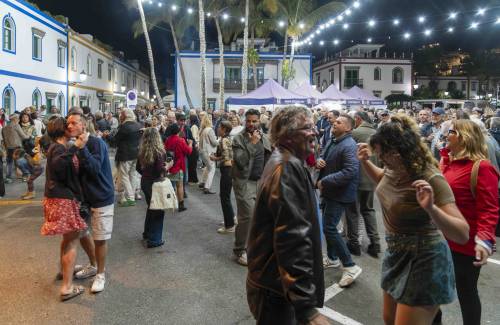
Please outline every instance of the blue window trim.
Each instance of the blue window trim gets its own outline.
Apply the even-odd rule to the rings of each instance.
[[[64,50],[65,48],[64,46],[58,45],[57,48],[57,66],[64,69],[65,68],[66,58],[66,52],[68,52]],[[59,61],[59,50],[62,49],[63,57],[62,63],[60,66]]]
[[[32,105],[35,106],[34,103],[34,95],[37,94],[39,95],[40,101],[40,106],[43,105],[43,97],[41,92],[38,87],[36,88],[35,89],[32,94]],[[39,108],[38,106],[37,109]]]
[[[43,37],[41,37],[33,33],[32,34],[32,59],[36,61],[42,62],[43,60]],[[34,39],[35,37],[40,39],[40,58],[35,57],[34,54],[34,48],[35,44],[34,43]]]
[[[17,29],[15,21],[9,12],[8,14],[3,17],[2,22],[2,47],[3,51],[12,54],[16,55],[17,41]],[[14,50],[5,49],[4,47],[5,39],[5,35],[4,31],[5,27],[5,22],[8,18],[13,24],[13,36],[14,40],[13,44]]]
[[[5,113],[9,113],[6,115],[9,115],[15,112],[16,110],[16,94],[14,88],[10,85],[12,84],[9,84],[3,89],[2,94],[2,106],[3,106],[5,95],[7,90],[8,90],[12,91],[13,99],[13,107],[11,107],[11,111]]]
[[[47,20],[47,21],[44,20],[30,12],[20,7],[8,0],[0,0],[0,2],[4,3],[8,6],[22,13],[27,16],[28,16],[46,26],[60,33],[65,36],[67,35],[66,29],[66,25],[65,25],[46,14],[36,8],[30,4],[22,0],[15,0],[32,10],[37,14],[41,16]]]

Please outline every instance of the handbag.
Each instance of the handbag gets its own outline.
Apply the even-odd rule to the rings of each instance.
[[[152,194],[150,203],[149,208],[151,210],[176,210],[178,207],[178,203],[176,193],[172,185],[171,181],[167,178],[163,179],[163,180],[153,183],[152,188]]]

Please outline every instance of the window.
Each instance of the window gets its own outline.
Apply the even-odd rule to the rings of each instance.
[[[216,108],[216,99],[214,98],[207,98],[208,106],[209,109],[215,110]]]
[[[102,79],[102,70],[103,64],[104,62],[102,60],[98,59],[98,67],[97,72],[99,80],[100,79]]]
[[[329,74],[330,84],[334,84],[334,69],[330,69],[329,72]]]
[[[111,82],[112,80],[112,75],[113,69],[111,64],[108,64],[108,81]]]
[[[76,105],[76,97],[74,94],[71,99],[71,107],[75,107]]]
[[[114,81],[117,86],[118,83],[118,70],[115,66],[114,71]]]
[[[89,101],[89,98],[85,96],[79,96],[79,107],[86,107],[90,106],[88,105]]]
[[[383,91],[374,90],[373,93],[373,95],[379,98],[381,98],[382,92]]]
[[[124,86],[125,86],[125,81],[126,83],[125,76],[125,71],[122,71],[121,74],[121,85]]]
[[[71,68],[73,71],[77,71],[77,51],[75,47],[74,46],[71,50]]]
[[[45,94],[46,98],[46,102],[47,110],[50,111],[52,107],[57,107],[56,102],[57,95],[56,93],[52,93],[46,92]]]
[[[92,76],[92,58],[90,54],[87,57],[87,74],[88,76]]]
[[[38,29],[34,28],[32,28],[32,59],[38,61],[42,61],[42,40],[46,33]]]
[[[261,81],[264,80],[264,67],[258,67],[256,68],[257,74],[257,80]],[[248,72],[248,77],[249,79],[253,79],[254,78],[253,67],[249,67]]]
[[[359,78],[359,67],[346,67],[345,72],[344,88],[352,88],[353,86],[357,86],[361,87],[363,86],[361,81]]]
[[[131,74],[129,73],[127,73],[126,85],[129,90],[131,87]]]
[[[38,88],[33,92],[32,97],[32,105],[38,109],[41,107],[42,103],[42,96],[40,91]]]
[[[403,72],[402,68],[398,67],[397,67],[395,68],[394,68],[392,73],[393,79],[392,77],[393,81],[394,84],[399,83],[403,83]]]
[[[67,46],[65,42],[61,40],[58,40],[57,62],[58,66],[58,67],[65,68],[66,64],[66,48]]]
[[[321,77],[320,73],[317,73],[316,76],[316,85],[319,90],[321,82]]]
[[[377,66],[374,70],[374,80],[379,81],[381,80],[381,69],[378,67]]]
[[[2,95],[2,102],[3,108],[7,115],[9,115],[13,113],[16,109],[15,108],[15,92],[9,83],[4,89]]]
[[[457,89],[457,85],[455,81],[452,81],[448,82],[447,90],[450,91],[455,91]]]
[[[135,75],[133,78],[133,87],[131,88],[136,89],[137,79],[137,78]]]
[[[65,97],[63,93],[59,93],[58,97],[57,98],[57,107],[58,107],[60,112],[63,113],[65,108]]]
[[[477,87],[478,83],[475,81],[474,80],[471,84],[471,90],[473,91],[477,91]]]
[[[467,83],[466,81],[462,81],[461,84],[461,91],[466,91]]]
[[[3,18],[2,31],[2,47],[4,51],[15,54],[16,52],[16,28],[15,23],[12,17],[8,14]]]
[[[226,66],[225,69],[225,79],[229,81],[230,82],[240,82],[241,80],[241,67],[236,67]]]

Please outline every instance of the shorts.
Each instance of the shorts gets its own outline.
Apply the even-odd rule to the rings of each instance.
[[[94,240],[102,241],[111,239],[111,236],[113,228],[114,204],[98,208],[91,208],[91,212],[92,216],[91,221],[93,236]]]

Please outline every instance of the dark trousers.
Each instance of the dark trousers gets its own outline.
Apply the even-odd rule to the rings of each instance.
[[[152,188],[154,181],[150,179],[141,178],[141,188],[144,193],[146,201],[148,208],[146,214],[145,222],[144,227],[143,238],[147,240],[151,244],[159,244],[162,240],[163,230],[164,214],[164,210],[150,210],[149,207],[152,195]]]
[[[224,218],[224,222],[225,228],[230,228],[234,226],[234,216],[235,216],[231,200],[232,181],[231,172],[232,167],[226,166],[221,166],[220,169],[221,176],[220,179],[220,199]]]
[[[359,190],[357,194],[357,201],[350,204],[346,207],[347,237],[350,243],[356,245],[360,245],[359,240],[359,231],[360,215],[363,218],[367,234],[371,244],[376,245],[380,245],[380,240],[378,232],[375,209],[373,207],[374,195],[374,191],[363,191]]]
[[[356,265],[353,261],[350,253],[342,237],[338,232],[337,227],[344,212],[346,204],[331,200],[324,200],[323,219],[323,231],[325,236],[327,249],[327,254],[330,259],[335,260],[339,258],[344,267],[350,267]]]
[[[267,290],[253,287],[253,286],[247,284],[247,299],[250,310],[256,320],[256,325],[294,325],[298,324],[295,315],[295,311],[292,305],[279,295]]]
[[[7,171],[6,178],[11,179],[14,166],[14,162],[13,155],[15,150],[19,148],[9,148],[11,149],[7,149],[7,161],[6,159],[7,165]]]
[[[464,325],[477,325],[481,324],[481,304],[478,292],[477,285],[478,280],[481,268],[473,265],[475,258],[472,256],[465,255],[452,251],[452,255],[456,280],[456,287],[460,305]]]
[[[191,183],[198,183],[197,170],[198,159],[199,157],[199,153],[197,148],[193,147],[192,154],[188,156],[188,182]]]
[[[5,187],[3,171],[3,159],[0,155],[0,197],[3,197],[5,194]]]

